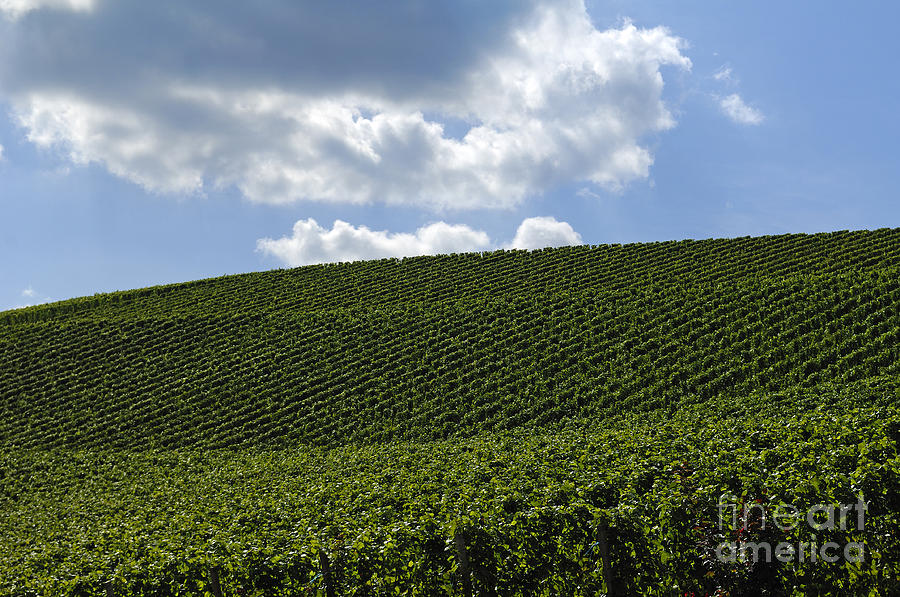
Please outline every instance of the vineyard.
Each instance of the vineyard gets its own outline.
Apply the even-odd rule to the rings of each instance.
[[[0,595],[230,595],[669,595],[898,594],[900,578],[900,228],[871,231],[462,254],[312,266],[99,295],[0,313]],[[819,505],[866,504],[866,525],[786,529],[752,519],[721,522],[722,495],[761,509],[789,503],[804,511]],[[864,559],[727,561],[715,550],[736,537],[745,542],[862,544]]]

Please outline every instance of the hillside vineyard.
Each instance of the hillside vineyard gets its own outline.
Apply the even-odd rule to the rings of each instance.
[[[543,251],[453,255],[318,266],[228,277],[75,300],[0,315],[0,442],[16,447],[117,448],[321,444],[392,439],[433,439],[603,415],[619,410],[662,406],[686,396],[704,398],[900,375],[900,230],[871,232],[553,249]]]
[[[435,595],[756,594],[816,590],[885,595],[900,590],[900,412],[900,228],[869,231],[460,254],[324,265],[232,276],[88,297],[0,313],[0,580],[1,595],[370,595]],[[714,550],[729,534],[716,525],[717,501],[726,493],[763,504],[868,504],[866,529],[826,529],[816,540],[866,544],[865,561],[722,562]],[[781,531],[744,525],[751,538],[771,540]],[[809,541],[809,528],[782,532],[778,541]]]

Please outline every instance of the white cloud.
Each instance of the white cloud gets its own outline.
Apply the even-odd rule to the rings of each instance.
[[[739,94],[735,93],[723,98],[719,100],[720,107],[727,116],[736,123],[748,125],[757,125],[763,122],[764,116],[761,111],[746,104]]]
[[[555,247],[577,245],[583,244],[582,237],[566,222],[561,222],[552,217],[534,217],[525,219],[518,228],[514,238],[510,245],[511,248],[526,249],[536,249],[548,247]]]
[[[743,99],[739,93],[732,93],[724,97],[714,92],[709,95],[718,103],[720,110],[734,122],[745,125],[760,125],[764,120],[764,115],[759,109],[749,106]],[[713,78],[725,88],[736,89],[739,84],[739,80],[730,66],[724,65],[713,74]]]
[[[674,119],[662,100],[664,65],[690,70],[690,60],[681,53],[683,42],[664,28],[640,29],[629,23],[603,32],[594,27],[581,0],[545,0],[517,4],[510,14],[457,45],[460,63],[435,49],[446,27],[384,35],[350,23],[376,47],[333,48],[324,33],[309,32],[311,48],[271,48],[281,37],[243,28],[247,17],[189,13],[182,21],[201,28],[206,38],[165,36],[150,22],[133,43],[124,25],[113,34],[124,44],[112,63],[96,44],[102,36],[86,34],[71,50],[95,61],[94,71],[82,74],[63,72],[61,64],[80,64],[63,58],[27,67],[28,56],[7,85],[16,117],[36,146],[61,148],[75,164],[100,163],[113,173],[157,192],[189,194],[233,185],[254,202],[284,203],[306,199],[336,202],[410,204],[437,210],[510,207],[557,184],[578,180],[613,190],[648,176],[653,157],[643,139],[675,126]],[[236,56],[231,65],[216,64],[217,54],[198,48],[190,68],[168,57],[199,43],[194,38],[214,40]],[[438,3],[420,5],[426,21],[475,23]],[[418,53],[438,52],[432,72],[423,64],[408,72],[395,65],[414,64]],[[471,128],[463,136],[446,134],[441,119],[469,122]],[[92,19],[116,21],[114,3],[98,4]],[[293,73],[288,56],[303,62],[308,54],[324,58]],[[390,53],[389,41],[405,51],[400,61]],[[177,2],[171,11],[193,11]],[[151,33],[170,42],[146,41]],[[319,70],[338,73],[316,78]],[[313,10],[285,8],[288,25],[292,10]]]
[[[727,66],[722,66],[713,74],[713,78],[718,81],[723,82],[736,82],[736,80],[733,76],[733,72],[731,68]]]
[[[2,144],[0,144],[0,162],[4,161],[4,148]]]
[[[48,296],[44,296],[33,288],[32,286],[29,286],[21,291],[21,297],[28,300],[27,302],[13,306],[12,308],[23,308],[45,303],[52,302],[52,298]]]
[[[576,196],[585,198],[596,199],[603,199],[603,196],[592,189],[588,187],[582,187],[575,192]]]
[[[295,222],[291,236],[275,239],[265,238],[257,241],[257,250],[273,257],[290,266],[396,257],[478,251],[497,248],[501,246],[491,241],[487,233],[462,225],[451,225],[444,222],[437,222],[418,229],[414,234],[372,230],[365,226],[355,226],[337,219],[331,229],[324,228],[311,218]],[[506,248],[531,249],[582,244],[581,236],[566,222],[560,222],[551,217],[526,218],[520,225],[512,242],[502,245]]]
[[[28,140],[42,147],[58,146],[66,148],[67,156],[76,164],[84,165],[99,160],[114,174],[130,179],[154,191],[167,192],[190,192],[202,189],[202,168],[198,165],[195,153],[199,147],[190,147],[191,131],[155,127],[145,128],[143,115],[125,108],[105,108],[75,98],[55,97],[35,94],[30,100],[19,105],[18,122],[26,128]],[[201,135],[193,138],[199,144],[204,143]]]
[[[462,225],[450,225],[440,222],[419,228],[415,234],[374,231],[364,226],[357,227],[337,219],[330,230],[322,227],[313,218],[296,222],[291,236],[274,240],[267,238],[257,241],[257,250],[275,257],[286,264],[293,266],[330,262],[336,262],[472,251],[488,248],[490,241],[487,234]]]
[[[29,12],[41,9],[53,9],[68,10],[80,12],[86,12],[92,10],[94,6],[94,0],[0,0],[0,12],[12,19],[17,19]]]

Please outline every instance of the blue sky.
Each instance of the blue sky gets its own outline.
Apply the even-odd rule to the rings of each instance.
[[[488,248],[721,237],[899,226],[900,130],[897,23],[900,12],[892,3],[864,2],[832,10],[817,2],[756,3],[535,0],[531,2],[356,2],[308,4],[275,0],[254,4],[219,2],[116,2],[100,0],[0,0],[0,255],[0,309],[100,292],[323,261]]]

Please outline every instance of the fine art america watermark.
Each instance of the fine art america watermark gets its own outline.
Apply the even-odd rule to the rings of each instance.
[[[785,542],[760,541],[749,540],[748,529],[752,529],[757,533],[777,529],[785,533],[806,527],[811,531],[825,532],[832,531],[863,531],[865,527],[865,518],[868,507],[862,496],[855,504],[815,505],[805,511],[790,504],[765,504],[759,501],[750,503],[740,502],[736,496],[727,493],[720,496],[718,506],[718,523],[720,532],[727,529],[736,530],[737,540],[723,542],[716,547],[715,555],[721,562],[772,562],[773,558],[781,562],[814,563],[819,561],[833,563],[842,559],[848,562],[863,562],[865,557],[865,545],[861,542],[851,541],[841,544],[835,541],[829,541],[819,544],[811,532],[809,541]]]

